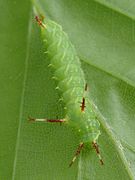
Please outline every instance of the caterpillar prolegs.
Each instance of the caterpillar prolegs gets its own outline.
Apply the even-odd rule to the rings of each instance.
[[[74,47],[70,41],[66,33],[62,29],[62,27],[53,21],[46,19],[42,19],[37,16],[35,18],[41,28],[41,32],[43,41],[47,49],[47,53],[50,60],[50,66],[52,66],[54,70],[54,75],[58,83],[57,87],[61,90],[63,100],[66,106],[66,116],[62,119],[43,119],[29,118],[30,120],[35,122],[38,121],[54,123],[65,123],[73,127],[79,133],[80,143],[76,152],[69,166],[73,164],[79,154],[86,144],[92,145],[96,152],[102,165],[103,165],[103,161],[101,157],[97,143],[98,138],[100,134],[99,126],[100,125],[96,117],[95,113],[87,96],[86,95],[87,88],[87,84],[85,80],[84,74],[81,68],[81,64]]]

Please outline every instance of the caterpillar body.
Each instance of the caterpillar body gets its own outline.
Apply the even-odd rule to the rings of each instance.
[[[34,121],[53,122],[66,123],[71,126],[75,128],[79,135],[80,143],[76,152],[69,166],[73,164],[76,158],[80,153],[85,144],[92,144],[96,151],[100,161],[103,165],[103,161],[101,157],[97,143],[96,143],[100,134],[99,126],[100,125],[97,119],[94,111],[92,108],[91,103],[86,95],[87,88],[87,84],[85,80],[84,74],[81,68],[81,64],[74,47],[70,41],[66,33],[62,29],[62,27],[53,21],[46,19],[43,20],[37,16],[35,18],[41,28],[41,33],[44,44],[47,49],[47,53],[50,60],[51,61],[50,66],[52,66],[54,70],[54,76],[58,83],[57,88],[61,91],[63,100],[66,106],[66,117],[63,119],[42,119],[30,118],[30,120]]]

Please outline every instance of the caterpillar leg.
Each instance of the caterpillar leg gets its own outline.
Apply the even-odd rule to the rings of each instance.
[[[84,147],[84,143],[82,141],[79,145],[77,150],[70,164],[69,165],[70,168],[75,161],[77,157],[80,153],[83,147]]]
[[[100,154],[99,148],[97,143],[93,141],[92,144],[93,148],[95,149],[100,161],[101,165],[104,165],[104,163]]]
[[[68,121],[65,119],[46,119],[48,118],[39,119],[30,117],[28,118],[30,122],[44,122],[57,123],[62,123]]]

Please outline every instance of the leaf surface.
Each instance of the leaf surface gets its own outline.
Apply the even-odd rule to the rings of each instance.
[[[135,63],[134,59],[135,53],[135,38],[133,1],[128,2],[124,0],[124,4],[119,1],[112,0],[108,1],[102,0],[93,1],[49,0],[36,0],[33,5],[38,7],[43,14],[62,25],[63,29],[69,36],[77,51],[82,63],[82,67],[85,73],[89,88],[89,96],[97,107],[97,111],[101,125],[101,135],[99,139],[99,144],[105,165],[101,166],[95,153],[94,150],[89,151],[85,148],[78,160],[72,168],[68,168],[69,163],[77,147],[79,140],[74,130],[67,126],[62,126],[51,124],[36,123],[30,124],[27,120],[28,116],[39,117],[58,118],[63,117],[63,104],[59,103],[59,93],[55,90],[56,84],[52,79],[53,73],[48,67],[49,61],[45,55],[39,28],[35,22],[32,14],[30,20],[28,16],[28,9],[24,19],[22,20],[26,29],[20,30],[22,34],[16,44],[12,48],[11,38],[6,38],[13,50],[22,42],[21,47],[24,47],[23,52],[18,50],[18,57],[21,53],[22,65],[18,58],[13,56],[15,67],[11,61],[11,56],[10,51],[3,59],[8,61],[8,66],[3,65],[4,68],[10,70],[5,72],[0,80],[6,88],[2,90],[1,96],[4,99],[0,105],[3,109],[1,116],[1,140],[4,141],[1,151],[2,164],[1,169],[5,171],[1,174],[2,179],[6,177],[19,180],[30,179],[34,180],[41,179],[80,179],[107,179],[133,179],[135,170],[135,143],[134,139],[135,135],[135,125],[134,121],[135,103],[135,75],[134,71]],[[14,77],[22,68],[22,74],[18,78],[13,86],[10,76],[10,72]],[[23,40],[26,35],[27,23],[29,20],[29,29],[27,41],[27,51],[26,44]],[[11,33],[15,30],[4,27],[2,29],[4,34],[4,28]],[[13,39],[16,37],[16,33],[12,35]],[[26,63],[23,62],[26,57]],[[9,148],[5,149],[8,144]],[[16,10],[16,14],[20,10]],[[11,140],[9,139],[9,131]],[[7,108],[9,113],[6,113]],[[6,42],[4,37],[4,44]],[[127,9],[127,3],[129,8]]]

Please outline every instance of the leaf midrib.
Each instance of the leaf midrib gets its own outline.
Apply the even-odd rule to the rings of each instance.
[[[32,20],[31,15],[32,17],[32,12],[30,9],[29,17],[27,34],[29,35],[27,36],[26,53],[25,63],[24,70],[24,76],[22,88],[21,99],[20,105],[19,118],[18,117],[19,121],[17,135],[15,149],[15,153],[13,163],[12,178],[12,180],[14,180],[16,175],[16,170],[17,158],[18,154],[19,142],[20,138],[21,126],[22,122],[23,110],[24,101],[25,93],[25,87],[27,78],[28,66],[29,52],[29,48],[31,36],[32,23],[31,18]]]
[[[133,179],[134,176],[133,176],[132,172],[129,167],[128,164],[128,163],[124,154],[120,149],[119,146],[121,144],[118,144],[118,140],[119,142],[120,140],[116,138],[115,134],[110,130],[112,129],[108,128],[109,126],[105,120],[104,121],[104,116],[98,111],[97,111],[95,107],[95,110],[99,116],[99,120],[102,125],[102,126],[104,129],[106,133],[110,138],[116,149],[118,153],[120,158],[124,165],[126,170],[127,170],[127,172],[130,178]]]

